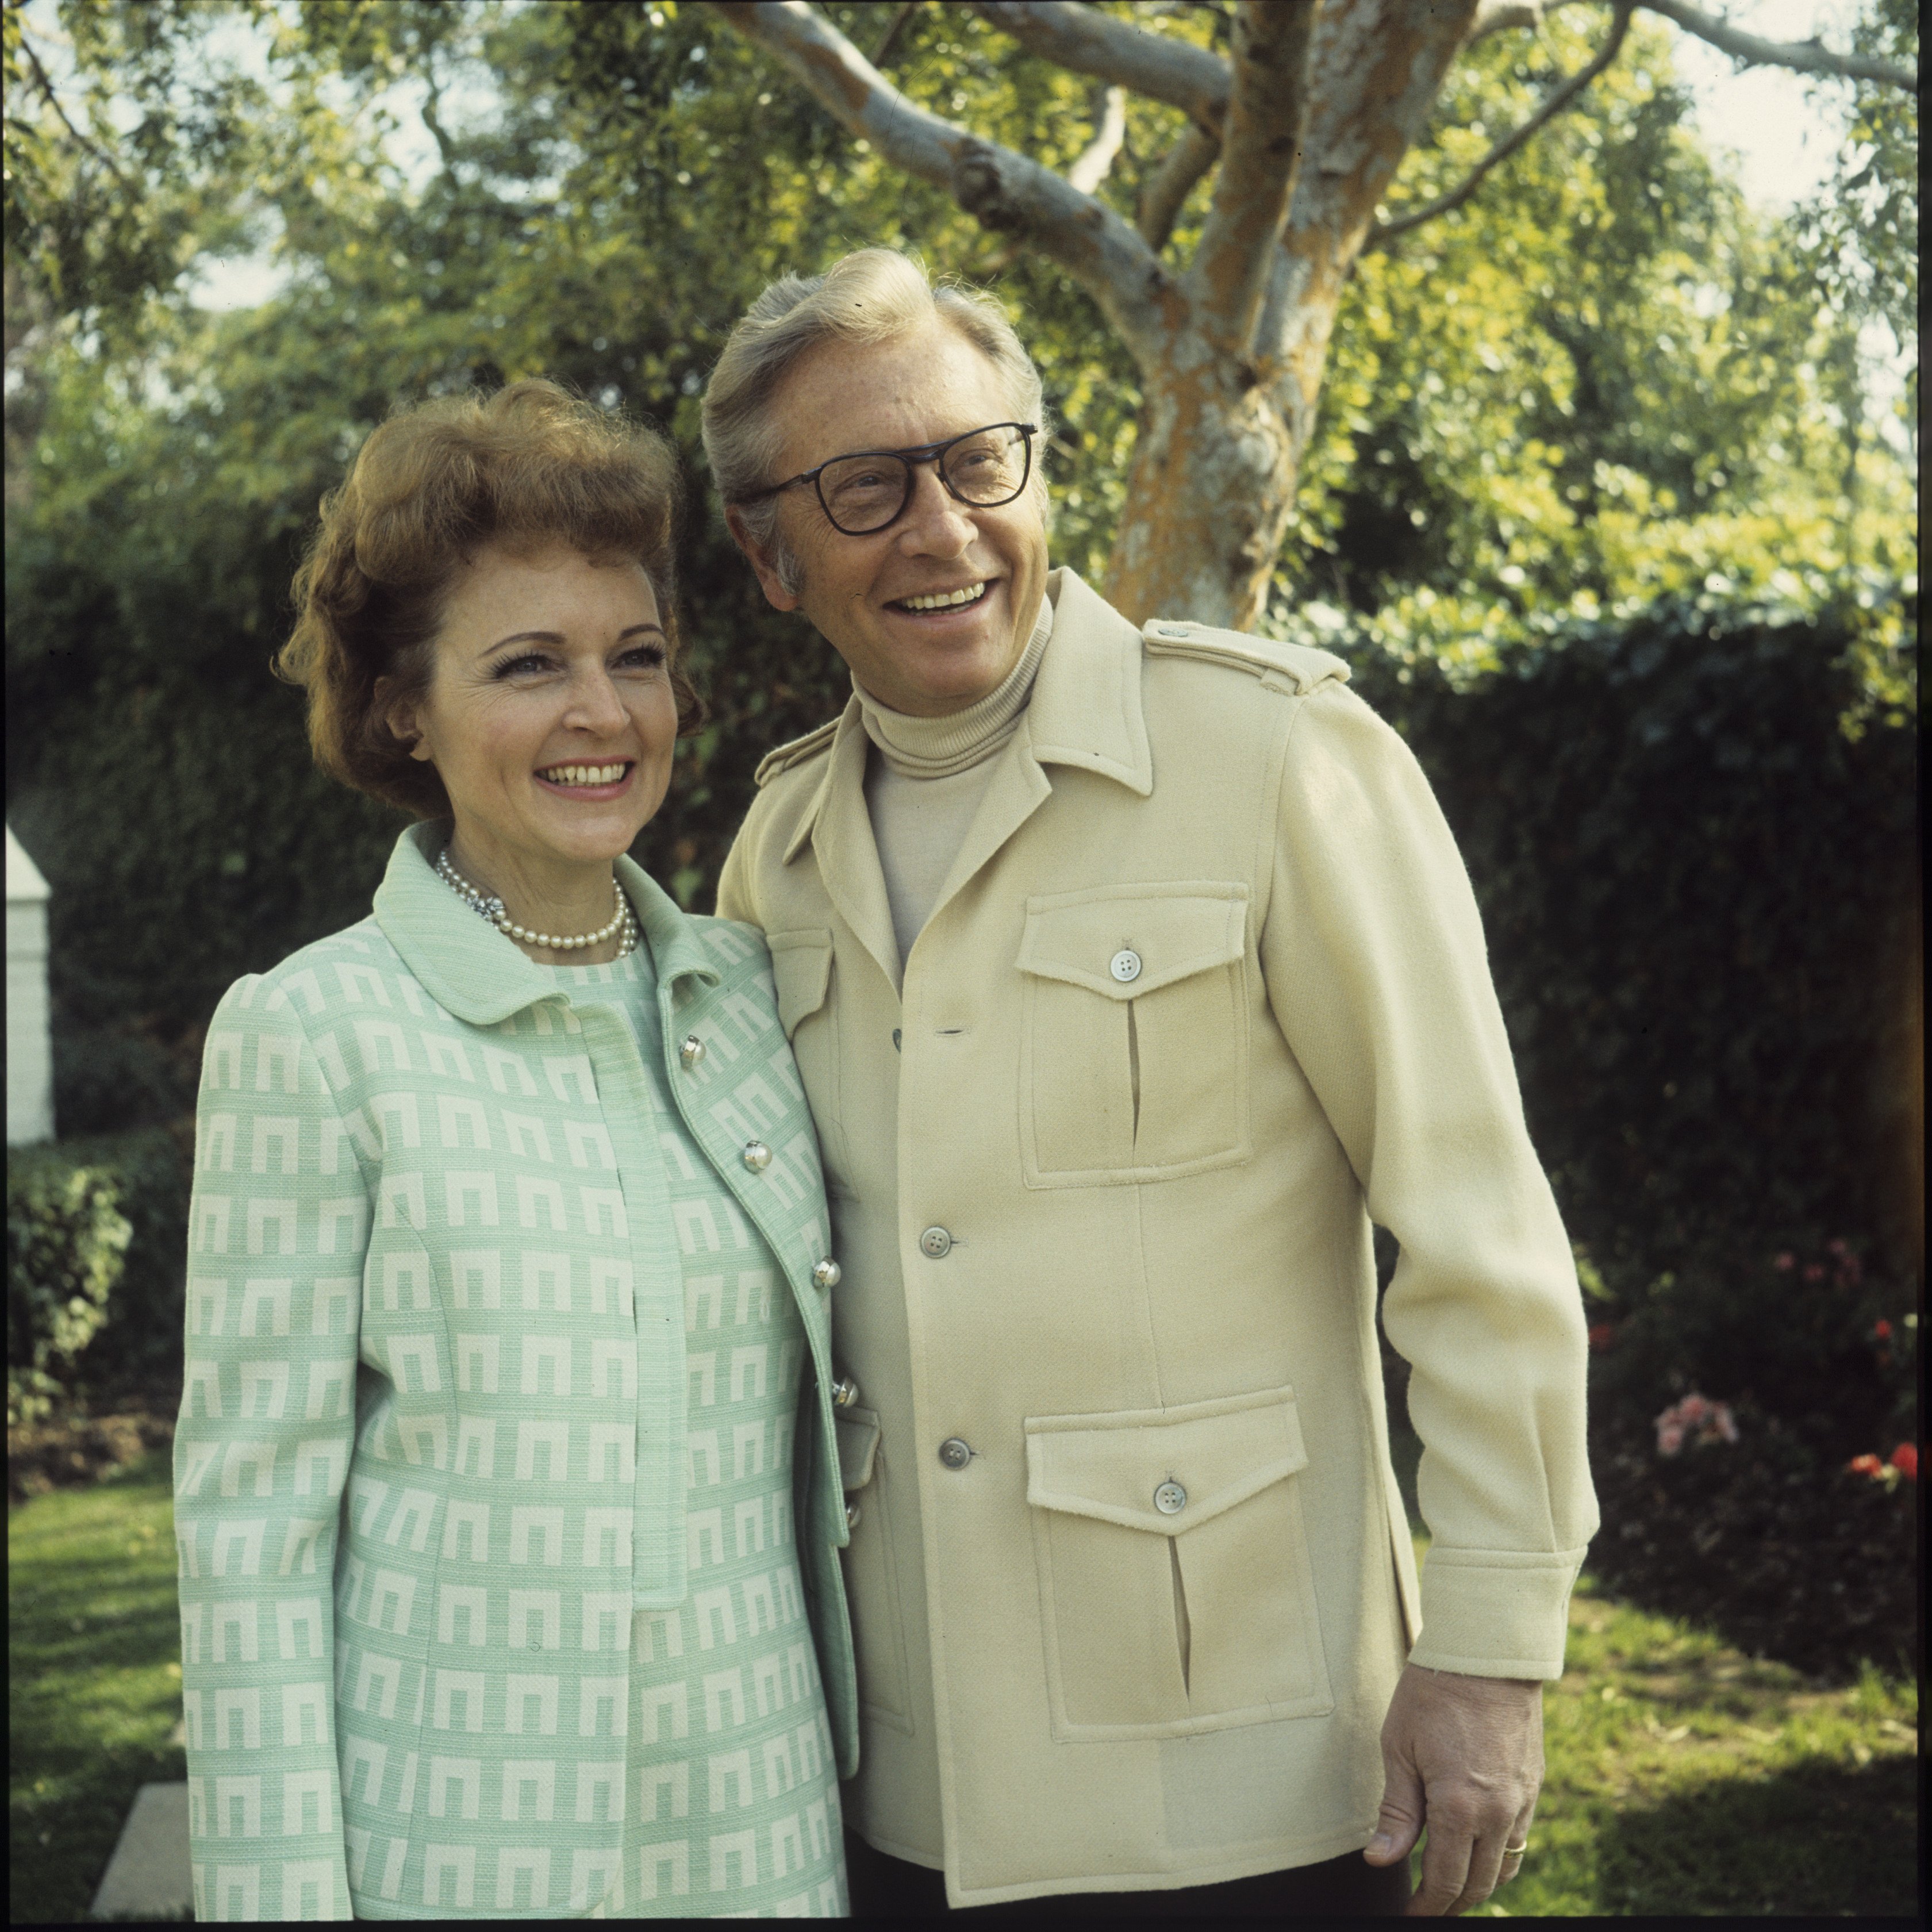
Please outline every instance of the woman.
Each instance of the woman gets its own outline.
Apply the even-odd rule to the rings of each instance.
[[[724,921],[689,918],[624,854],[664,798],[676,739],[698,707],[676,664],[669,550],[675,470],[665,446],[538,382],[398,416],[371,435],[334,498],[296,585],[300,616],[281,668],[308,689],[312,745],[325,769],[422,819],[399,839],[368,918],[234,986],[211,1023],[204,1069],[189,1263],[187,1379],[175,1452],[195,1895],[200,1918],[464,1918],[844,1912],[836,1774],[856,1762],[852,1662],[836,1550],[847,1540],[835,1455],[826,1300],[836,1281],[816,1149],[758,935]]]

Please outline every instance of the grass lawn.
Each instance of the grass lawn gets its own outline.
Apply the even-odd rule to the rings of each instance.
[[[1917,1688],[1869,1675],[1851,1688],[1820,1689],[1781,1666],[1749,1660],[1706,1634],[1601,1598],[1586,1580],[1572,1606],[1569,1674],[1546,1694],[1548,1775],[1522,1875],[1483,1912],[1490,1915],[1916,1914]],[[138,1786],[185,1777],[183,1752],[169,1741],[181,1713],[167,1457],[158,1453],[90,1489],[44,1495],[9,1514],[9,1607],[11,1629],[10,1920],[72,1923],[82,1918]]]
[[[181,1678],[168,1455],[158,1451],[92,1486],[38,1496],[9,1514],[10,1733],[10,1922],[54,1923],[82,1921],[139,1786],[185,1778],[184,1753],[170,1740],[181,1716]]]

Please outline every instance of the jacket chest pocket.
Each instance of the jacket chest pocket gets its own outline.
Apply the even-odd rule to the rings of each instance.
[[[1030,899],[1017,967],[1024,978],[1019,1121],[1024,1182],[1036,1187],[1125,1184],[1178,1178],[1247,1158],[1249,1124],[1245,884],[1186,881],[1103,888]]]
[[[1177,1736],[1329,1712],[1333,1708],[1301,1510],[1298,1473],[1306,1466],[1293,1390],[1286,1388],[1158,1411],[1029,1419],[1025,1424],[1028,1479],[1054,1736],[1070,1742]]]
[[[772,965],[777,1008],[803,1085],[827,1171],[842,1177],[850,1172],[840,1118],[838,1034],[832,991],[834,952],[832,935],[828,929],[808,928],[766,934]]]

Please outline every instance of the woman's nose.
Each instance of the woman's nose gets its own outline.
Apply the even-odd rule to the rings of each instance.
[[[608,731],[622,728],[628,716],[620,695],[608,674],[601,668],[582,675],[574,682],[564,720],[568,727],[593,731]]]

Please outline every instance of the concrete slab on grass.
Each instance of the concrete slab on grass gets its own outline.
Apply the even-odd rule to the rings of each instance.
[[[138,1792],[89,1912],[92,1919],[167,1919],[191,1918],[193,1902],[190,1848],[188,1786],[183,1782],[146,1784]]]

